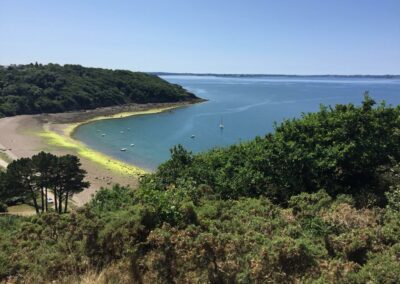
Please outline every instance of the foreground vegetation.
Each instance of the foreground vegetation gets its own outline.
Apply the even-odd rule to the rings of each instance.
[[[198,98],[185,90],[180,85],[171,84],[157,76],[144,73],[121,70],[111,70],[96,68],[86,68],[79,65],[66,65],[62,66],[55,64],[41,65],[37,64],[22,65],[0,66],[0,117],[22,114],[54,113],[59,112],[82,110],[132,103],[153,103],[187,101]]]
[[[374,102],[367,97],[361,106],[341,105],[285,122],[276,128],[274,133],[250,142],[193,156],[180,146],[172,149],[172,157],[154,173],[143,178],[137,190],[117,186],[99,191],[89,204],[69,214],[45,213],[29,218],[7,216],[0,218],[0,279],[16,280],[29,283],[57,280],[64,283],[74,283],[82,281],[97,283],[356,283],[400,283],[400,202],[399,131],[400,107],[374,106]]]

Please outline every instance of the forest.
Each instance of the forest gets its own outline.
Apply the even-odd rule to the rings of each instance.
[[[52,64],[44,65],[36,63],[35,64],[21,65],[0,66],[0,117],[24,114],[34,114],[84,110],[133,103],[154,103],[188,101],[198,99],[195,95],[187,91],[177,84],[171,84],[157,76],[144,73],[121,70],[112,70],[97,68],[89,68],[78,65],[64,65]]]
[[[143,177],[137,190],[117,185],[100,190],[87,205],[64,212],[48,210],[31,217],[20,217],[7,214],[0,218],[0,280],[15,283],[162,283],[400,283],[400,108],[376,103],[367,95],[361,105],[322,106],[319,112],[303,114],[300,118],[287,120],[276,126],[274,132],[247,142],[194,155],[179,145],[171,149],[171,157],[154,172]],[[0,177],[0,196],[4,212],[12,195],[7,175],[16,171],[9,167]],[[79,163],[75,159],[72,163],[81,177],[84,173],[79,170]],[[34,161],[27,166],[34,169]]]

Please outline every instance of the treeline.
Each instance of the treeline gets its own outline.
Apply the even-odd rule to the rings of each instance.
[[[33,205],[37,214],[48,212],[50,209],[60,214],[68,211],[68,201],[72,198],[74,194],[80,192],[89,186],[88,182],[84,181],[86,171],[80,168],[81,164],[78,158],[72,155],[67,155],[58,157],[49,153],[41,152],[31,158],[22,158],[14,161],[9,164],[5,172],[0,172],[0,206],[5,212],[8,204],[25,203]],[[52,208],[49,208],[49,202]]]
[[[176,84],[171,84],[157,76],[144,73],[121,70],[112,70],[96,68],[88,68],[77,65],[62,65],[54,64],[43,65],[37,64],[22,65],[0,66],[0,116],[9,116],[21,114],[27,114],[50,113],[81,110],[132,103],[151,103],[187,101],[197,99],[197,97]]]
[[[172,150],[172,157],[154,173],[143,177],[137,190],[117,186],[100,190],[90,203],[70,214],[45,213],[31,218],[0,218],[0,278],[28,283],[58,281],[62,283],[77,283],[90,280],[94,283],[400,283],[400,205],[399,126],[400,108],[375,104],[368,96],[361,106],[339,105],[333,108],[322,107],[319,112],[305,115],[299,119],[289,120],[276,127],[276,132],[250,142],[195,155],[178,146]]]

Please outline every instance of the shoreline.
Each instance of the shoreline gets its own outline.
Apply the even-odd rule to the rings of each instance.
[[[79,157],[84,157],[89,159],[110,169],[124,175],[137,176],[139,177],[150,172],[132,163],[128,163],[93,149],[84,143],[74,138],[73,135],[77,128],[85,124],[91,123],[96,121],[112,119],[119,119],[134,116],[155,114],[186,106],[186,104],[184,105],[179,104],[177,105],[156,107],[152,106],[148,109],[135,111],[128,111],[107,115],[98,116],[78,122],[72,123],[68,123],[54,127],[52,127],[52,123],[43,124],[44,131],[35,134],[44,138],[49,144],[76,150]]]
[[[97,121],[103,120],[107,120],[124,118],[133,116],[146,115],[161,113],[166,111],[183,107],[188,106],[191,104],[174,104],[170,106],[160,106],[162,107],[156,106],[151,106],[150,108],[141,110],[134,111],[134,110],[130,111],[126,111],[108,115],[105,115],[97,116],[87,120],[75,123],[71,123],[71,124],[68,129],[66,129],[68,135],[72,137],[74,139],[72,136],[77,128],[81,126],[82,125]]]
[[[51,114],[23,115],[8,117],[0,119],[0,133],[7,133],[0,136],[0,148],[11,160],[23,157],[29,157],[41,151],[49,152],[58,155],[73,154],[80,158],[83,169],[87,170],[86,180],[90,182],[91,186],[80,193],[74,195],[73,201],[77,206],[81,206],[91,200],[92,196],[102,187],[109,187],[117,183],[124,186],[137,187],[140,176],[150,172],[133,164],[124,162],[95,150],[73,137],[74,131],[81,125],[104,119],[116,119],[139,115],[147,115],[159,113],[173,109],[193,105],[204,100],[195,100],[185,102],[167,103],[131,104],[83,111]],[[0,164],[7,164],[0,155]]]

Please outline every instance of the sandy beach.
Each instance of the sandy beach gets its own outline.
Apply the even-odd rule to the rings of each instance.
[[[0,166],[5,167],[8,163],[11,160],[23,157],[29,157],[41,151],[44,151],[59,155],[71,154],[76,155],[81,159],[82,166],[87,172],[87,179],[91,185],[89,188],[74,196],[73,201],[77,206],[81,206],[90,200],[93,194],[102,187],[109,187],[116,183],[132,187],[136,187],[138,183],[138,178],[147,172],[134,165],[128,164],[93,150],[77,140],[73,139],[71,135],[76,127],[80,125],[94,120],[119,118],[127,116],[149,114],[161,112],[169,109],[186,106],[193,102],[175,103],[135,104],[113,107],[102,108],[84,111],[54,114],[28,115],[23,115],[4,118],[0,119]]]

